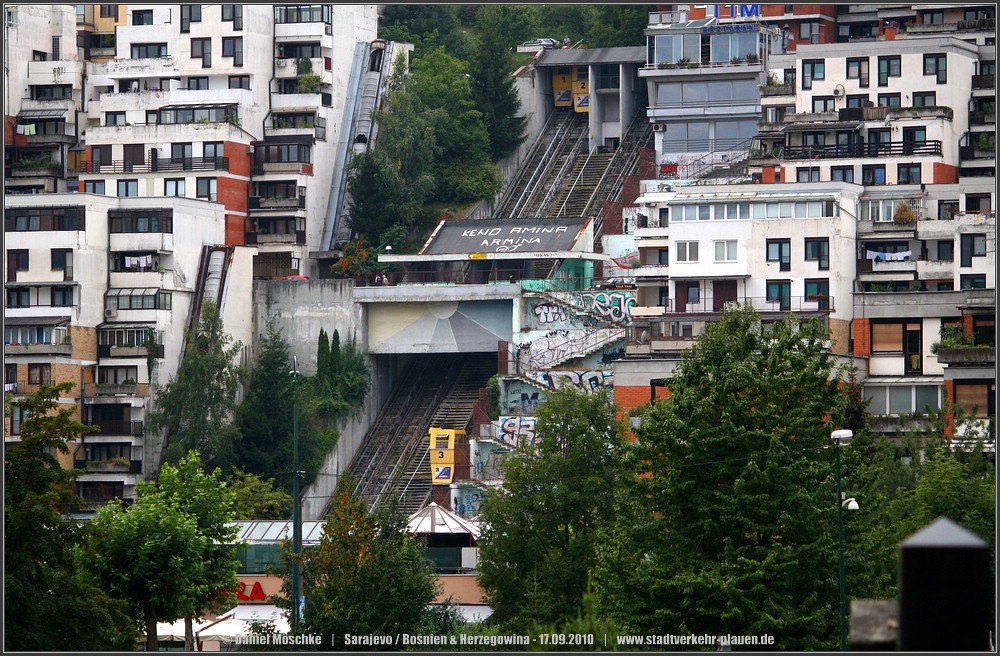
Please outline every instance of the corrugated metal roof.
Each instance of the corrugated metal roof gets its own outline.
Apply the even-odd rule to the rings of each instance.
[[[470,534],[478,540],[480,529],[477,523],[466,519],[455,513],[432,502],[427,506],[413,514],[407,519],[406,532],[416,534]]]
[[[632,46],[630,47],[546,49],[534,62],[535,67],[544,67],[574,65],[583,65],[609,63],[625,63],[646,64],[646,48],[642,46]]]

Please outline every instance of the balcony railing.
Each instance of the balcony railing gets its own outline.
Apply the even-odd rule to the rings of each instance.
[[[929,140],[922,142],[896,141],[885,143],[878,143],[814,146],[805,147],[797,146],[787,146],[784,150],[784,157],[789,160],[832,159],[874,157],[923,155],[942,156],[942,142],[938,140]]]
[[[148,385],[142,385],[135,383],[109,384],[103,383],[89,383],[84,385],[84,394],[86,397],[107,396],[134,396],[142,393],[144,389],[148,389]]]
[[[977,90],[985,89],[990,90],[995,90],[995,75],[991,75],[981,74],[972,76],[972,89]]]
[[[98,345],[98,356],[102,358],[113,357],[147,357],[149,353],[147,346],[142,345],[136,346],[123,346],[105,345]],[[153,346],[153,358],[164,358],[164,347],[161,343]]]
[[[840,121],[883,121],[888,115],[891,108],[887,107],[851,107],[838,110]]]
[[[305,244],[305,231],[297,231],[294,233],[282,233],[274,234],[254,232],[245,232],[245,240],[247,245],[275,243]]]
[[[675,315],[692,314],[720,313],[724,311],[732,304],[738,303],[749,305],[759,312],[831,312],[835,310],[834,297],[820,294],[807,296],[784,296],[776,298],[766,297],[752,297],[746,296],[728,300],[714,299],[704,299],[700,301],[683,303],[683,307],[679,307],[674,299],[668,299],[667,305],[663,306],[663,314],[676,319]],[[633,326],[637,324],[642,322],[633,322]]]
[[[961,366],[991,367],[995,365],[996,359],[995,347],[939,347],[936,352],[938,363]]]
[[[80,173],[146,173],[184,171],[201,171],[228,170],[229,158],[225,157],[206,158],[202,157],[193,158],[173,158],[136,163],[125,161],[113,161],[105,163],[82,162]]]
[[[130,435],[139,436],[144,434],[144,426],[143,421],[135,420],[98,420],[90,424],[98,427],[98,432],[91,434],[96,435]]]
[[[795,85],[788,83],[790,84],[774,85],[765,85],[760,87],[762,97],[783,96],[791,96],[795,94]]]
[[[72,355],[72,345],[68,343],[57,344],[47,343],[37,343],[35,344],[4,344],[4,351],[5,355],[46,355],[50,354],[61,355]]]
[[[995,125],[995,113],[992,112],[988,113],[984,111],[972,111],[969,115],[970,125]]]

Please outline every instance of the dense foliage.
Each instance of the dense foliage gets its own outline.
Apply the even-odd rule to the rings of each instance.
[[[486,591],[495,614],[491,620],[512,628],[541,624],[558,624],[576,617],[581,610],[590,570],[596,563],[595,553],[600,527],[610,524],[614,516],[614,490],[625,475],[621,451],[623,431],[616,420],[610,394],[604,389],[589,395],[570,388],[550,393],[538,411],[535,445],[524,445],[504,460],[504,489],[486,496],[479,518],[484,528],[480,543],[480,583]]]
[[[4,466],[4,649],[11,651],[58,651],[111,649],[128,650],[134,648],[136,628],[121,602],[110,597],[90,575],[78,547],[82,537],[78,523],[67,518],[65,512],[78,509],[79,500],[73,492],[75,473],[60,466],[55,454],[68,454],[67,441],[77,439],[93,429],[72,419],[74,406],[58,403],[59,397],[73,388],[70,382],[53,386],[43,386],[35,393],[19,400],[18,404],[27,415],[20,428],[20,441],[7,445]]]
[[[427,606],[434,598],[435,588],[432,570],[425,562],[416,542],[402,530],[401,517],[391,514],[370,514],[364,500],[351,494],[353,482],[343,478],[334,496],[320,543],[302,553],[303,593],[307,601],[303,609],[302,633],[322,636],[322,649],[345,649],[343,634],[366,635],[414,634],[426,622]],[[285,591],[291,588],[286,578]]]
[[[231,421],[238,404],[238,393],[244,373],[238,362],[243,345],[234,341],[225,331],[218,307],[210,301],[204,302],[198,322],[188,333],[183,357],[174,376],[157,394],[154,407],[149,416],[149,430],[163,432],[166,439],[164,462],[176,462],[192,450],[197,450],[209,468],[220,467],[228,471],[233,465],[240,433]]]

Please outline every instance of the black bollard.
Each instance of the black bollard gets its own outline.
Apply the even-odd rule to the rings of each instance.
[[[988,544],[976,535],[949,519],[942,517],[901,542],[898,576],[900,629],[899,648],[903,651],[990,651],[990,632],[992,624],[993,580],[990,571],[990,552]]]

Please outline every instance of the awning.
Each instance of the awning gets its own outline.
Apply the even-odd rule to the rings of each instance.
[[[191,104],[169,105],[160,107],[158,111],[168,110],[191,109],[206,109],[229,108],[234,108],[238,106],[238,103],[232,102],[234,103],[227,103],[221,104],[217,103],[211,104]]]
[[[921,384],[932,384],[939,385],[943,384],[943,376],[870,376],[861,382],[864,386],[875,385]]]
[[[65,316],[46,316],[24,317],[8,317],[4,317],[4,324],[8,326],[60,326],[69,323],[71,317]]]
[[[813,131],[838,130],[857,130],[862,126],[862,122],[852,121],[842,121],[838,122],[808,123],[798,123],[782,126],[779,131],[784,132]]]
[[[158,293],[158,288],[116,288],[114,289],[109,289],[106,293],[107,296],[133,296],[131,295],[146,296]]]
[[[18,119],[35,118],[66,118],[68,111],[65,109],[41,109],[37,110],[22,110],[17,114]]]

